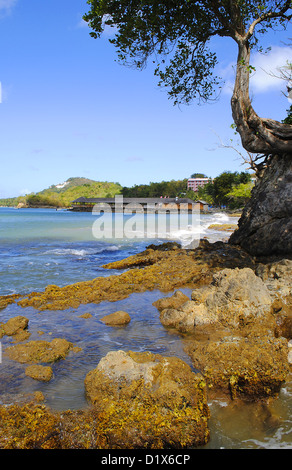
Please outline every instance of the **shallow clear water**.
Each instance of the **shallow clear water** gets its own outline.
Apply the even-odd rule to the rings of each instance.
[[[54,338],[61,337],[73,342],[77,346],[83,349],[78,353],[71,352],[66,359],[53,365],[54,377],[49,383],[42,384],[24,376],[26,365],[17,364],[5,357],[4,352],[1,370],[2,374],[10,374],[13,368],[13,381],[9,383],[13,388],[13,393],[30,392],[34,390],[42,390],[46,397],[48,404],[53,408],[60,409],[73,408],[77,409],[86,406],[86,401],[84,395],[84,380],[86,373],[95,368],[102,357],[112,350],[119,350],[148,351],[169,356],[176,356],[180,357],[191,365],[190,360],[183,350],[183,344],[178,336],[166,330],[159,320],[159,313],[152,303],[163,295],[158,291],[142,294],[133,294],[129,298],[116,302],[103,302],[99,304],[82,305],[77,309],[70,309],[63,311],[53,311],[43,312],[39,314],[33,308],[22,309],[14,305],[8,306],[2,316],[4,321],[10,317],[19,314],[25,315],[29,320],[30,340],[43,340],[50,341]],[[119,310],[128,311],[132,321],[125,327],[110,327],[104,324],[100,320],[103,316]],[[3,352],[7,345],[12,343],[12,339],[4,336],[2,340]],[[5,393],[7,385],[4,380],[0,386],[1,393]],[[79,317],[84,313],[90,313],[93,317],[86,319]],[[189,289],[184,291],[190,294]],[[40,330],[43,334],[39,334]]]
[[[165,295],[158,291],[131,295],[122,301],[83,305],[78,308],[61,311],[45,311],[40,313],[32,308],[23,309],[13,304],[0,312],[0,321],[4,322],[15,315],[25,315],[29,320],[30,340],[50,340],[60,336],[82,348],[80,353],[71,352],[67,358],[52,365],[54,377],[49,383],[41,383],[25,376],[26,365],[19,364],[5,357],[5,348],[12,342],[12,338],[2,337],[1,342],[3,355],[0,367],[0,402],[12,401],[20,394],[41,390],[44,394],[48,405],[55,409],[76,409],[88,406],[84,394],[84,378],[89,371],[96,367],[100,359],[110,351],[118,349],[140,351],[146,350],[167,356],[176,355],[192,365],[184,351],[182,338],[161,326],[158,310],[151,303]],[[64,285],[101,276],[107,276],[114,272],[103,269],[102,265],[142,251],[147,245],[173,239],[185,244],[189,237],[188,230],[170,230],[166,238],[160,239],[140,236],[135,238],[119,239],[110,238],[96,239],[92,234],[93,216],[89,213],[77,213],[44,209],[20,210],[0,208],[0,295],[43,290],[49,284]],[[205,448],[292,448],[291,418],[292,406],[292,383],[290,380],[283,388],[279,398],[270,405],[268,411],[257,403],[241,406],[220,400],[210,402],[211,418],[210,423],[211,441]],[[236,223],[237,219],[221,214],[202,215],[199,225],[191,227],[192,235],[206,237],[211,241],[228,237],[228,233],[211,231],[206,228],[213,223]],[[127,326],[119,328],[106,326],[99,320],[103,316],[118,310],[125,310],[131,315],[131,321]],[[79,318],[82,313],[92,313],[92,318]],[[190,290],[184,289],[185,294],[190,295]],[[134,233],[137,227],[132,226]]]

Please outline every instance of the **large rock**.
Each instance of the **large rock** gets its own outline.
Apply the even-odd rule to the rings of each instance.
[[[75,348],[73,343],[69,342],[65,339],[60,338],[56,338],[50,342],[41,340],[35,341],[31,341],[27,343],[23,344],[19,344],[9,347],[5,350],[5,354],[11,359],[21,363],[53,362],[63,359],[68,355],[71,350],[77,351],[81,348]]]
[[[131,317],[130,316],[127,312],[122,311],[118,311],[113,313],[112,313],[105,316],[100,319],[100,321],[110,326],[123,326],[127,324],[131,321]]]
[[[53,372],[51,367],[49,366],[35,365],[31,365],[27,367],[24,374],[34,379],[39,381],[46,382],[50,381],[53,375]]]
[[[254,187],[250,201],[246,206],[238,223],[239,228],[231,236],[229,240],[229,244],[239,245],[247,252],[255,256],[269,256],[273,254],[287,255],[292,253],[292,154],[288,155],[274,156],[272,160]]]
[[[213,281],[210,285],[197,289],[192,292],[192,300],[185,302],[179,309],[166,309],[161,311],[160,318],[163,325],[176,328],[181,331],[191,331],[196,327],[204,325],[213,325],[217,324],[224,327],[231,327],[236,328],[247,324],[251,322],[259,321],[265,323],[269,321],[273,324],[273,319],[270,313],[272,301],[271,297],[267,288],[261,279],[249,268],[237,269],[225,269],[221,271],[213,276]]]
[[[27,330],[28,325],[29,321],[26,317],[22,316],[17,316],[10,319],[5,323],[1,323],[0,326],[0,339],[3,335],[12,336],[13,336],[15,341],[23,341],[29,338],[30,334]]]
[[[277,336],[283,336],[289,340],[292,339],[292,260],[287,259],[277,260],[278,261],[269,262],[265,264],[261,263],[257,266],[256,271],[257,275],[260,276],[268,288],[273,301],[272,308],[272,312],[276,320],[277,326]]]
[[[124,270],[122,274],[103,277],[62,287],[52,285],[47,287],[44,292],[34,292],[22,298],[16,303],[22,307],[32,307],[40,311],[47,310],[63,310],[69,308],[78,308],[79,304],[99,303],[106,300],[113,302],[124,299],[131,294],[158,289],[162,292],[170,292],[177,289],[186,287],[193,288],[211,282],[213,273],[225,268],[246,267],[254,267],[255,263],[254,259],[240,248],[222,242],[210,243],[205,239],[197,249],[190,250],[174,248],[160,251],[160,249],[148,249],[143,252],[125,259],[102,266],[106,269]],[[4,308],[17,300],[15,296],[0,296],[0,308]]]
[[[142,353],[118,351],[112,351],[103,358],[95,369],[88,373],[85,379],[85,388],[88,399],[97,406],[99,410],[103,410],[106,416],[111,413],[110,426],[107,433],[107,438],[125,448],[130,446],[143,448],[178,447],[198,446],[207,443],[209,436],[208,425],[209,411],[206,398],[205,383],[201,375],[194,373],[186,363],[175,357],[165,357],[147,352]]]
[[[288,342],[283,338],[275,338],[267,333],[262,336],[255,334],[251,334],[245,337],[240,335],[236,336],[229,335],[225,336],[218,340],[196,341],[188,344],[188,352],[193,361],[194,366],[202,372],[210,390],[220,390],[231,394],[231,398],[242,397],[254,400],[276,395],[285,381],[289,372],[288,357]]]
[[[159,299],[153,303],[153,307],[154,306],[160,311],[161,311],[167,308],[172,308],[176,309],[180,307],[186,302],[190,299],[182,292],[178,290],[172,296]]]
[[[279,317],[275,313],[275,304],[264,282],[249,268],[239,269],[226,269],[214,274],[212,284],[196,289],[192,293],[192,300],[185,303],[178,309],[163,309],[160,314],[161,322],[166,326],[175,328],[181,332],[193,334],[186,336],[186,349],[192,360],[195,368],[201,371],[210,389],[230,392],[233,398],[239,395],[254,399],[275,395],[280,389],[288,373],[288,341],[281,337],[281,331],[278,322]]]
[[[288,259],[282,259],[276,261],[264,263],[259,263],[256,268],[256,273],[264,282],[267,286],[271,295],[273,296],[277,296],[281,295],[281,297],[292,296],[292,260]]]

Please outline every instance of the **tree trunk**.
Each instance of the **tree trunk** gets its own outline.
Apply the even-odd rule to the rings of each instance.
[[[250,47],[247,39],[238,40],[238,48],[239,46],[236,78],[233,95],[231,101],[232,113],[234,121],[241,138],[243,147],[248,151],[254,153],[261,153],[267,155],[279,155],[288,153],[292,153],[292,126],[270,119],[260,118],[255,111],[252,106],[249,95],[250,63]]]
[[[238,245],[251,254],[257,256],[282,255],[287,256],[292,255],[292,126],[269,119],[263,119],[258,116],[252,107],[249,95],[250,57],[250,49],[248,41],[238,41],[239,49],[236,80],[234,91],[231,102],[234,121],[241,138],[243,147],[249,152],[266,155],[268,164],[258,180],[252,192],[251,198],[244,210],[239,222],[239,228],[231,235],[229,243]]]
[[[229,243],[239,245],[247,252],[255,256],[268,256],[273,255],[292,256],[292,154],[287,155],[274,156],[252,191],[252,195],[250,200],[244,209],[243,213],[239,221],[239,228],[230,237]]]

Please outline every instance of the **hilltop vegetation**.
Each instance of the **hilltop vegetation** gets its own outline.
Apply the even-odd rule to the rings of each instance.
[[[251,195],[253,184],[251,180],[251,175],[247,172],[235,172],[225,171],[215,178],[196,192],[187,189],[187,183],[188,179],[178,180],[164,181],[157,183],[152,182],[148,184],[135,185],[132,187],[122,187],[121,194],[125,197],[185,197],[194,200],[204,200],[210,204],[219,207],[223,205],[231,209],[238,208],[244,206]],[[201,173],[195,173],[190,176],[197,178],[206,177],[206,175]]]
[[[247,172],[235,172],[225,171],[215,178],[210,183],[206,184],[203,188],[199,188],[197,195],[202,199],[215,206],[225,206],[232,209],[243,207],[251,196],[251,191],[253,186],[252,175]]]
[[[132,187],[123,187],[121,190],[121,194],[125,197],[162,197],[174,197],[178,196],[182,197],[186,197],[187,187],[187,179],[175,181],[176,180],[157,182],[151,182],[148,184],[135,185]]]
[[[83,196],[84,197],[113,197],[121,192],[121,186],[119,183],[107,182],[99,182],[85,178],[79,177],[74,178],[70,178],[64,183],[57,185],[53,185],[35,194],[33,193],[28,195],[5,199],[0,199],[0,205],[4,206],[13,207],[17,206],[22,203],[26,207],[70,207],[73,200]]]
[[[61,207],[66,208],[71,206],[72,201],[80,197],[94,198],[103,197],[113,197],[121,193],[125,197],[182,197],[186,197],[195,200],[202,199],[215,206],[220,206],[224,205],[229,208],[236,208],[244,206],[251,195],[251,190],[253,186],[250,173],[244,172],[231,172],[227,171],[222,173],[211,182],[197,192],[187,189],[187,178],[182,180],[175,180],[136,185],[129,187],[122,187],[119,183],[107,182],[99,182],[85,178],[69,178],[65,183],[54,185],[35,194],[6,199],[0,199],[0,206],[16,207],[20,204],[24,207]]]

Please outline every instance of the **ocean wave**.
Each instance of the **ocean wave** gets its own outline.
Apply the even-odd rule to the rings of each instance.
[[[61,255],[59,256],[65,255],[84,256],[88,255],[86,254],[90,254],[89,251],[90,250],[78,249],[67,249],[63,248],[65,249],[57,249],[49,250],[43,253],[45,255]]]
[[[182,247],[186,247],[192,243],[196,241],[198,242],[200,239],[206,232],[205,233],[206,228],[202,226],[198,225],[194,225],[196,226],[190,226],[186,229],[176,231],[171,233],[170,236],[171,239],[179,241],[181,243]]]
[[[152,241],[156,240],[160,241],[167,240],[179,242],[183,246],[188,245],[195,240],[200,240],[201,235],[205,233],[205,229],[202,227],[193,227],[191,226],[187,229],[178,229],[158,232],[156,231],[150,232],[152,231],[145,232],[133,230],[132,232],[128,231],[127,236],[131,241]]]
[[[227,214],[223,213],[214,213],[213,217],[215,220],[222,221],[227,221],[229,220],[229,216]]]
[[[112,251],[117,251],[122,247],[119,245],[114,245],[106,247],[103,248],[99,251],[96,252]]]
[[[111,246],[107,246],[100,248],[81,249],[71,248],[60,248],[49,250],[43,253],[45,255],[52,255],[63,256],[70,255],[68,256],[87,257],[85,256],[100,254],[104,252],[112,252],[117,251],[121,248],[120,247],[116,245],[109,245]]]
[[[205,221],[203,222],[203,226],[206,227],[213,224],[221,224],[230,223],[230,219],[228,215],[224,213],[215,213]],[[234,224],[234,220],[233,218],[233,222]]]
[[[223,213],[214,213],[209,217],[205,220],[202,221],[202,226],[205,230],[206,229],[212,225],[221,224],[219,225],[226,224],[235,224],[237,223],[237,219],[233,217],[231,219],[227,214]]]

